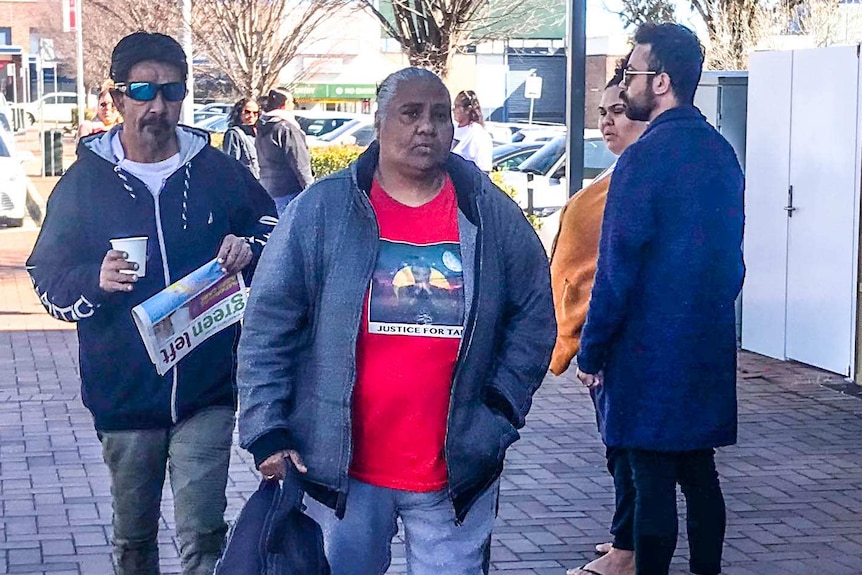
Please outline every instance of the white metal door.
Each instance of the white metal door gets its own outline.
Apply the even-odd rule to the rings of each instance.
[[[785,359],[785,330],[787,271],[787,231],[788,219],[784,210],[789,184],[791,96],[793,51],[753,53],[750,57],[747,118],[745,216],[744,254],[746,265],[746,278],[742,293],[742,348],[779,359]]]
[[[859,212],[856,178],[857,121],[859,65],[857,47],[845,47],[797,51],[793,55],[791,110],[790,178],[793,199],[788,200],[788,227],[786,349],[786,357],[849,376],[852,362],[855,320],[854,279],[856,245],[856,216]]]

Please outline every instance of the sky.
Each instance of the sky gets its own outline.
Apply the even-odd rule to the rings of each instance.
[[[621,19],[613,10],[619,10],[620,4],[617,0],[587,0],[587,37],[610,36],[625,34]],[[677,0],[676,19],[681,23],[692,27],[699,36],[704,37],[702,27],[690,9],[690,3],[684,0]]]

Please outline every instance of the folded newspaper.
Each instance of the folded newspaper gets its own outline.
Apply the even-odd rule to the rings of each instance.
[[[160,376],[165,374],[196,347],[213,335],[235,323],[241,319],[246,305],[247,293],[241,274],[229,276],[222,271],[222,266],[214,259],[132,309],[132,314],[151,360]]]

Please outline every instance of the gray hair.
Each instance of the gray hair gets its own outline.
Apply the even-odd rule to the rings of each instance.
[[[399,86],[402,82],[420,79],[436,82],[445,88],[441,78],[434,73],[426,69],[414,67],[409,67],[397,71],[386,77],[379,85],[377,91],[377,109],[375,123],[379,130],[379,125],[387,116],[391,102]]]

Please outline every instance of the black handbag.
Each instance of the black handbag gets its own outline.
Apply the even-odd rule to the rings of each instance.
[[[305,514],[302,500],[304,491],[292,470],[281,484],[277,481],[262,481],[258,489],[249,499],[229,533],[226,546],[215,568],[214,575],[330,575],[330,569],[324,553],[322,530],[314,520]]]

